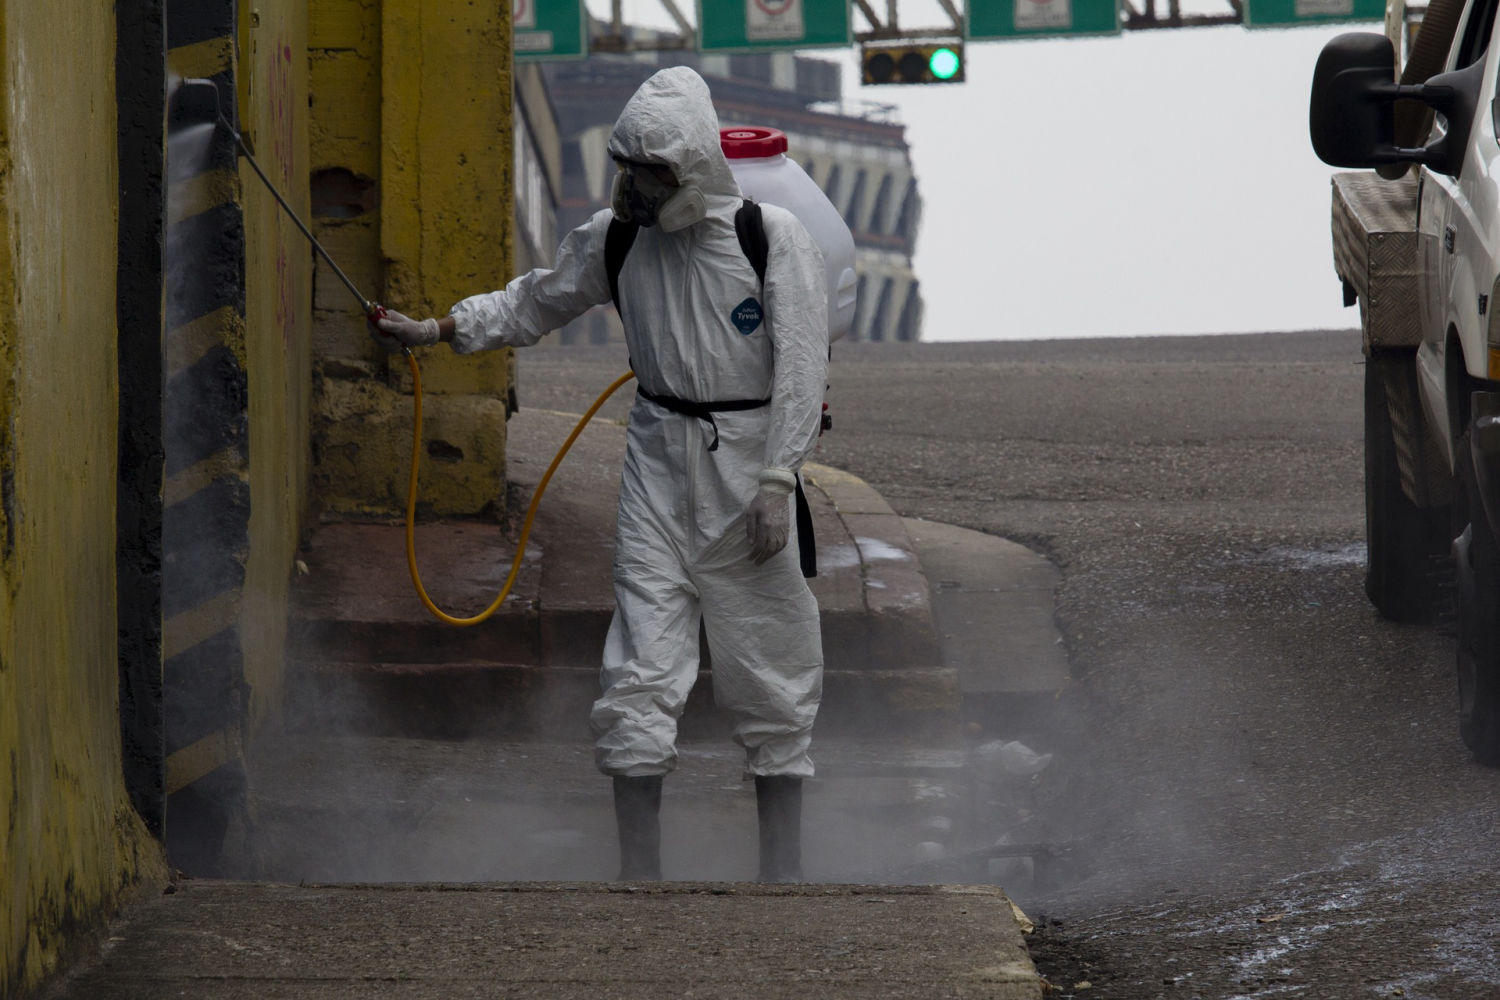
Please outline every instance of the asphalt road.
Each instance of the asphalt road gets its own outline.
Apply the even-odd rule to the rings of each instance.
[[[1051,558],[1063,572],[1056,610],[1074,675],[1068,691],[1015,735],[1054,758],[1018,819],[1017,840],[1054,845],[1061,860],[1015,897],[1041,925],[1031,944],[1037,965],[1064,997],[1500,997],[1500,773],[1474,764],[1458,739],[1452,639],[1439,630],[1380,620],[1363,597],[1362,370],[1356,331],[1254,336],[933,345],[835,345],[828,397],[835,422],[816,459],[867,479],[900,514],[952,523],[1021,542]],[[535,348],[520,357],[520,404],[579,411],[626,363],[622,348]],[[623,416],[628,401],[616,400],[604,412]]]

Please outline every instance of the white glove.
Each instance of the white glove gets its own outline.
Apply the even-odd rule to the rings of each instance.
[[[778,469],[765,469],[760,476],[760,488],[747,508],[746,517],[747,538],[750,544],[750,559],[756,566],[761,565],[786,547],[790,535],[791,513],[790,495],[795,487],[795,479],[792,473]]]
[[[440,340],[439,322],[432,317],[417,321],[395,311],[387,309],[385,315],[371,323],[371,336],[387,350],[395,353],[406,347],[432,346]]]

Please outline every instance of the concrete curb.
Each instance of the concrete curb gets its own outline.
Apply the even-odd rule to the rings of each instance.
[[[1060,571],[1045,558],[1017,543],[955,526],[917,519],[903,519],[903,524],[919,557],[928,580],[932,614],[945,665],[957,672],[966,722],[975,722],[1013,736],[1045,730],[1058,705],[1058,696],[1071,681],[1066,649],[1054,619],[1055,593],[1061,582]]]

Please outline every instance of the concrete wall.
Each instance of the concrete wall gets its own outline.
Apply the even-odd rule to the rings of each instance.
[[[157,847],[131,806],[122,777],[118,701],[115,574],[116,406],[116,206],[115,17],[112,6],[0,0],[0,371],[0,879],[0,996],[18,995],[58,965],[72,936],[98,926],[131,885],[163,875]]]
[[[510,28],[504,5],[428,0],[313,0],[310,4],[311,142],[315,231],[363,293],[411,316],[442,315],[461,297],[501,287],[511,277],[513,256]],[[403,358],[387,355],[370,340],[354,299],[326,266],[319,265],[315,283],[314,346],[316,405],[313,434],[314,491],[324,516],[400,516],[405,508],[411,428],[411,381]],[[425,395],[421,510],[439,516],[503,511],[505,418],[514,398],[511,351],[459,358],[441,347],[420,353]]]
[[[280,702],[289,590],[296,551],[309,502],[311,385],[311,305],[313,253],[310,245],[247,167],[241,165],[246,246],[246,318],[250,430],[250,536],[242,620],[252,725],[259,725]],[[253,136],[258,161],[304,221],[309,218],[307,122],[307,12],[303,0],[264,1],[240,6],[241,53],[237,80],[245,129]]]

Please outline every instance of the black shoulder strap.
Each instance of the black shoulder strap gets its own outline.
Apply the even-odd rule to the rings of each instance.
[[[761,206],[751,199],[745,199],[735,216],[735,226],[741,249],[752,265],[762,285],[764,284],[768,255],[768,243],[764,228]]]
[[[618,279],[625,259],[638,233],[639,227],[635,222],[623,222],[616,218],[612,218],[607,229],[605,249],[605,263],[612,300],[618,313],[620,305],[618,290]]]
[[[742,251],[750,262],[760,282],[764,283],[768,257],[768,244],[760,205],[751,199],[745,199],[735,215],[735,229]],[[612,218],[607,229],[605,249],[605,263],[612,300],[619,311],[618,279],[624,263],[638,233],[639,226],[632,222],[624,222]]]

